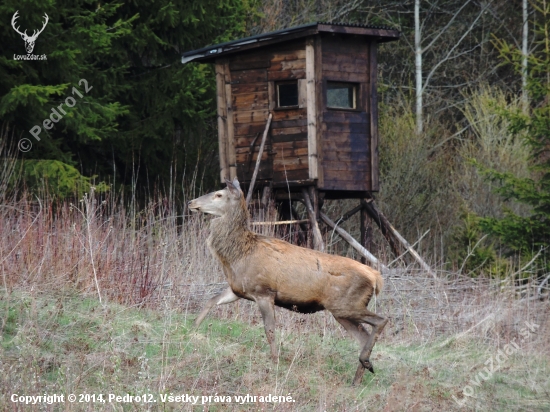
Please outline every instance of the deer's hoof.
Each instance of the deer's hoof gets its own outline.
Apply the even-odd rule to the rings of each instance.
[[[374,374],[375,373],[373,367],[373,366],[369,359],[365,359],[367,360],[360,360],[360,362],[364,368]]]

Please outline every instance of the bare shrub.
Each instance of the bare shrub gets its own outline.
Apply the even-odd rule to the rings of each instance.
[[[500,172],[509,172],[519,177],[526,177],[530,176],[529,166],[530,148],[524,144],[524,139],[517,135],[513,135],[509,130],[509,121],[501,114],[502,110],[513,111],[520,110],[521,103],[519,98],[510,99],[502,90],[489,86],[484,86],[470,93],[462,110],[469,127],[465,137],[458,146],[458,154],[459,160],[456,164],[454,184],[457,191],[461,196],[467,209],[480,216],[491,217],[502,217],[503,207],[507,207],[515,213],[521,215],[527,211],[524,205],[506,201],[501,195],[494,193],[492,184],[480,173],[479,168],[472,164],[472,160],[477,161],[482,167],[494,169]]]
[[[385,107],[381,110],[380,129],[380,191],[377,198],[380,208],[400,233],[412,243],[429,229],[429,235],[417,247],[421,253],[431,256],[435,260],[444,258],[443,248],[449,236],[449,229],[456,220],[459,200],[449,183],[452,178],[450,166],[453,160],[452,155],[445,143],[448,132],[437,120],[426,125],[426,130],[421,134],[416,134],[414,115],[410,107],[404,100],[397,105]]]

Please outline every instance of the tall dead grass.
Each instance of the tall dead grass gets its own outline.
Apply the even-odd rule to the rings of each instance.
[[[149,203],[142,211],[129,214],[121,201],[91,193],[76,202],[51,203],[23,197],[0,206],[0,268],[3,289],[0,295],[0,316],[2,331],[9,326],[10,346],[0,364],[4,392],[34,393],[53,392],[79,393],[110,390],[119,394],[142,392],[154,393],[237,394],[291,393],[297,404],[259,405],[273,410],[365,410],[373,405],[376,410],[405,410],[413,405],[448,410],[457,409],[448,392],[457,394],[493,351],[518,338],[526,320],[540,326],[536,334],[522,345],[521,360],[548,362],[550,330],[548,301],[539,301],[535,279],[523,286],[494,280],[474,279],[439,270],[437,279],[410,266],[387,273],[383,294],[371,302],[372,310],[391,319],[372,355],[379,373],[368,379],[365,386],[356,390],[348,386],[356,361],[355,345],[328,312],[305,315],[277,308],[277,330],[280,353],[279,364],[269,364],[261,317],[255,303],[241,301],[215,308],[200,333],[191,333],[188,322],[210,296],[226,286],[223,274],[206,247],[209,218],[198,215],[181,215],[163,197]],[[252,226],[266,234],[274,234],[295,242],[297,228],[279,233],[273,226]],[[548,387],[543,368],[533,373],[535,392]],[[488,383],[482,395],[498,405],[509,404],[491,393]],[[519,360],[509,364],[522,374],[520,388],[526,387],[525,369]],[[327,232],[331,253],[341,253],[340,244]],[[94,312],[85,316],[75,300],[87,301]],[[410,379],[410,374],[417,374],[421,364],[426,384]],[[256,219],[266,220],[274,218],[273,210],[264,216],[257,210]],[[254,405],[232,406],[231,410],[250,410]],[[544,408],[543,395],[537,395],[538,410]],[[47,346],[62,344],[62,352],[52,349],[50,354]],[[455,377],[448,374],[458,363],[460,367]],[[472,342],[482,349],[473,351]],[[141,307],[138,313],[127,310]],[[15,325],[14,313],[20,314]]]
[[[220,268],[206,247],[209,218],[194,214],[178,215],[166,199],[159,198],[135,215],[128,215],[125,208],[108,197],[95,196],[93,191],[78,202],[47,203],[25,197],[0,206],[0,268],[3,289],[31,289],[36,292],[71,291],[87,296],[96,296],[100,301],[160,309],[168,303],[175,310],[192,313],[201,306],[205,299],[224,287],[225,280]],[[410,266],[402,267],[387,274],[384,295],[374,303],[378,311],[393,318],[386,335],[398,338],[428,340],[438,336],[460,333],[472,327],[490,312],[504,322],[505,335],[509,336],[518,319],[538,319],[544,313],[536,309],[541,292],[539,283],[534,278],[520,286],[508,281],[468,278],[440,269],[438,280]],[[234,305],[220,306],[217,315],[241,318],[254,322],[260,322],[256,308],[244,302]],[[312,327],[341,334],[341,330],[329,316],[321,314],[308,321]],[[263,234],[282,236],[294,242],[297,230],[277,233],[275,226],[252,226]],[[282,323],[305,322],[306,316],[280,310]],[[326,233],[330,253],[341,253],[343,248],[332,233]],[[258,220],[275,219],[272,211],[255,213]],[[547,295],[547,285],[542,290],[542,297]],[[387,265],[389,259],[382,258]]]

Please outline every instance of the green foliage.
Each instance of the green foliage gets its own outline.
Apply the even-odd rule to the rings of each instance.
[[[181,52],[245,35],[247,27],[256,14],[254,1],[226,0],[186,0],[149,2],[144,0],[125,2],[114,0],[100,3],[88,0],[35,1],[21,2],[9,0],[0,4],[0,30],[4,40],[0,46],[0,118],[14,130],[14,140],[25,136],[33,142],[33,149],[24,156],[28,159],[52,159],[79,168],[84,175],[115,175],[117,183],[132,184],[167,186],[177,173],[183,174],[186,167],[204,169],[215,160],[217,140],[215,130],[215,77],[210,66],[194,64],[181,65]],[[39,61],[14,60],[13,56],[25,54],[24,42],[9,24],[16,9],[19,13],[18,26],[28,32],[42,26],[44,13],[48,14],[49,22],[38,38],[33,53],[47,56],[47,60]],[[48,131],[42,123],[60,105],[67,113]],[[40,141],[35,141],[28,131],[36,125],[41,126]],[[69,108],[64,103],[69,96],[76,100],[75,107]]]
[[[464,273],[474,276],[482,274],[498,278],[503,278],[510,272],[511,266],[509,260],[501,258],[496,251],[494,242],[490,241],[482,229],[481,224],[482,219],[474,213],[464,210],[461,215],[461,222],[456,227],[452,237],[453,243],[456,247],[454,253],[451,252],[451,259],[459,264],[459,269]]]
[[[540,265],[548,265],[548,255],[550,244],[550,157],[548,153],[550,146],[550,4],[542,0],[531,3],[536,10],[534,24],[534,50],[529,54],[527,83],[531,104],[528,111],[512,110],[504,113],[510,124],[510,131],[523,138],[532,150],[532,177],[519,177],[507,172],[500,172],[493,169],[482,169],[488,179],[499,184],[497,192],[507,199],[511,199],[529,206],[531,211],[528,216],[521,216],[509,210],[504,210],[505,216],[500,219],[489,217],[480,220],[480,225],[483,230],[498,237],[503,246],[512,254],[521,254],[526,260],[537,255]],[[495,44],[499,49],[503,58],[514,67],[517,72],[521,73],[521,51],[498,39]]]
[[[485,237],[481,232],[479,224],[479,218],[475,214],[465,211],[462,215],[462,220],[461,225],[457,227],[453,239],[458,246],[456,256],[453,256],[454,260],[458,261],[463,271],[467,273],[477,273],[492,264],[496,258],[496,254],[493,247],[482,244]]]
[[[281,340],[279,360],[275,366],[270,364],[263,326],[211,316],[207,324],[198,331],[192,329],[192,315],[172,307],[154,310],[99,302],[70,292],[65,284],[57,285],[56,293],[32,293],[15,289],[8,295],[3,288],[0,293],[5,321],[0,349],[2,356],[0,383],[3,393],[72,393],[77,382],[80,393],[152,394],[162,410],[193,410],[191,405],[180,402],[161,403],[160,394],[181,393],[198,396],[210,395],[243,395],[290,394],[295,401],[288,410],[307,411],[320,409],[333,411],[354,410],[411,410],[420,405],[417,410],[458,410],[452,396],[462,402],[462,388],[477,377],[487,359],[494,359],[496,352],[492,336],[503,333],[500,327],[493,332],[481,332],[482,327],[469,334],[445,335],[423,342],[407,337],[381,339],[375,346],[377,373],[365,375],[362,385],[351,388],[349,381],[356,367],[356,343],[329,325],[321,335],[318,326],[296,326],[296,320],[283,322],[276,333]],[[476,398],[496,410],[516,410],[547,411],[550,404],[545,395],[550,387],[548,358],[545,351],[517,351],[505,360],[506,369],[487,376],[475,390]],[[240,404],[235,401],[224,404],[210,402],[205,405],[212,411],[237,410],[255,410],[257,403]],[[477,313],[464,305],[454,309],[458,312],[466,312],[476,319]],[[287,404],[264,404],[271,409],[283,409]],[[166,387],[159,394],[158,385],[160,379]],[[475,406],[474,400],[466,400],[466,407]],[[413,374],[421,379],[406,379]],[[487,337],[470,336],[476,332]],[[274,387],[285,389],[275,393]]]
[[[64,199],[72,197],[80,198],[91,189],[92,185],[97,193],[101,193],[106,191],[110,188],[103,182],[96,185],[91,184],[93,180],[96,176],[88,177],[82,176],[77,169],[72,166],[56,160],[26,160],[19,162],[18,169],[23,180],[29,189],[34,192],[44,190],[50,198],[60,199]]]

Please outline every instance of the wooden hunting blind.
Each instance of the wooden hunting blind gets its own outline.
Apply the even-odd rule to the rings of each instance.
[[[214,63],[216,75],[219,148],[221,180],[237,178],[248,192],[247,203],[256,189],[263,189],[263,200],[270,191],[281,206],[285,201],[288,212],[282,213],[284,224],[300,222],[291,201],[302,201],[306,207],[313,234],[314,247],[323,251],[324,247],[318,223],[320,219],[338,233],[356,249],[363,258],[383,269],[383,265],[367,250],[370,234],[369,217],[379,226],[397,256],[402,256],[401,244],[426,270],[430,269],[376,208],[371,193],[379,189],[377,86],[377,48],[379,43],[398,40],[400,32],[390,28],[328,23],[313,23],[189,51],[182,54],[182,64],[192,61]],[[360,198],[360,204],[340,218],[342,222],[361,211],[361,243],[356,241],[320,210],[324,199]]]
[[[321,196],[329,198],[365,197],[366,192],[378,191],[377,75],[377,43],[398,40],[399,32],[393,29],[354,25],[314,23],[211,46],[182,54],[182,62],[194,61],[216,63],[219,154],[222,180],[237,177],[244,187],[250,183],[268,116],[272,113],[272,121],[261,158],[256,187],[289,188],[299,192],[303,186],[314,186]]]

